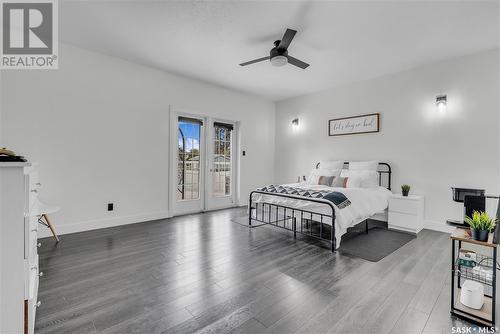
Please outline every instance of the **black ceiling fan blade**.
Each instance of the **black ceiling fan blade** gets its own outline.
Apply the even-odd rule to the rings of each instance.
[[[288,60],[288,64],[289,63],[303,69],[307,68],[310,65],[302,61],[291,56],[287,56]]]
[[[286,32],[284,34],[278,47],[278,48],[287,49],[294,37],[297,32],[296,30],[291,29],[287,28]]]
[[[243,63],[239,64],[240,66],[244,66],[252,64],[266,60],[270,60],[268,59],[271,57],[268,56],[264,57],[256,59]]]

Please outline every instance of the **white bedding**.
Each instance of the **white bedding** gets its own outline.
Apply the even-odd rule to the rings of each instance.
[[[383,212],[388,206],[388,199],[392,192],[383,187],[369,188],[343,188],[331,187],[320,185],[312,185],[304,183],[287,184],[287,186],[305,189],[335,191],[343,193],[350,201],[351,205],[339,210],[335,205],[335,234],[337,248],[340,244],[341,236],[346,233],[347,228],[351,227],[378,213]],[[305,197],[295,197],[291,198],[261,194],[253,194],[252,203],[266,203],[277,204],[291,208],[299,209],[327,215],[331,215],[331,209],[328,205],[311,202],[303,199]],[[331,225],[331,219],[324,218],[323,223]],[[324,202],[332,203],[324,199]],[[300,214],[296,213],[298,218]],[[317,219],[319,222],[319,215]]]

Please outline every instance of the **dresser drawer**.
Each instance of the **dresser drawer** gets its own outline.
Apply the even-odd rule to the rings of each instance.
[[[40,304],[38,304],[38,295],[39,277],[37,274],[34,278],[33,285],[33,295],[27,300],[28,306],[28,313],[27,315],[28,319],[26,319],[28,326],[28,333],[34,333],[35,325],[35,321],[37,309]]]
[[[29,218],[29,226],[30,232],[37,232],[38,234],[39,226],[38,220],[40,216],[38,215],[30,215]]]
[[[28,260],[31,264],[33,257],[33,255],[37,253],[38,225],[38,216],[24,216],[24,238],[25,236],[24,245],[24,259]]]
[[[37,283],[38,281],[40,272],[38,255],[35,255],[33,261],[30,263],[29,261],[25,261],[24,290],[24,299],[27,300],[32,299],[36,295],[38,287]]]
[[[30,232],[30,241],[29,254],[29,258],[28,260],[29,264],[33,266],[33,265],[38,264],[38,242],[37,233],[35,232]]]
[[[26,171],[26,180],[27,201],[28,205],[27,208],[27,212],[30,213],[32,212],[41,187],[41,182],[40,184],[38,176],[38,172],[35,168],[31,168]]]
[[[40,188],[40,184],[38,171],[35,169],[31,169],[29,172],[29,188],[32,189],[36,189]]]
[[[418,216],[410,214],[406,214],[397,212],[393,212],[389,211],[388,218],[388,228],[393,229],[400,230],[413,233],[417,233],[421,231],[423,227],[423,223],[422,219]]]
[[[38,195],[39,191],[39,188],[37,187],[33,188],[30,188],[28,194],[28,211],[27,211],[30,215],[37,214],[39,210],[38,209],[35,205],[37,202]]]
[[[419,212],[419,208],[420,202],[417,200],[404,199],[396,198],[390,198],[389,203],[389,211],[394,212],[404,213],[406,214],[417,215]]]
[[[38,282],[40,270],[39,271],[38,255],[36,255],[34,263],[30,266],[28,286],[29,287],[29,291],[28,298],[31,299],[36,298],[38,287]]]

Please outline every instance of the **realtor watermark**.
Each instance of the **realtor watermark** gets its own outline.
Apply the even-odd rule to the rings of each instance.
[[[451,334],[489,334],[498,333],[498,328],[493,326],[489,327],[483,327],[474,325],[472,326],[455,326],[451,328]]]
[[[0,37],[0,54],[1,58],[0,65],[1,69],[58,69],[58,11],[57,0],[0,0],[0,17],[2,21]]]

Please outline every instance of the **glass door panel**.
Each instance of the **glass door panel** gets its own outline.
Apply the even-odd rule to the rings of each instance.
[[[214,122],[214,147],[213,164],[212,168],[213,172],[213,196],[219,197],[226,196],[231,196],[231,191],[232,179],[231,175],[232,169],[231,144],[231,134],[234,128],[230,125]]]
[[[201,124],[199,122],[180,117],[178,124],[178,164],[177,173],[178,177],[177,188],[177,200],[198,200],[200,197],[200,146]]]
[[[204,142],[203,120],[201,119],[179,116],[177,117],[176,174],[175,197],[175,214],[179,214],[191,212],[202,211],[204,206],[203,163],[203,147],[202,143]]]

